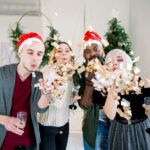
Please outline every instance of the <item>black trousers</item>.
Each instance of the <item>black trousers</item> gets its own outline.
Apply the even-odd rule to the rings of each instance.
[[[45,126],[40,125],[41,143],[40,146],[40,150],[66,150],[68,140],[69,130],[69,123],[68,123],[66,124],[65,125],[61,127]]]

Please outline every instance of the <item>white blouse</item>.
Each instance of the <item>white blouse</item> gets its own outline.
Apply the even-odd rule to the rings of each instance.
[[[72,90],[73,86],[73,81],[71,80],[67,80],[63,85],[59,86],[58,91],[61,95],[61,98],[56,97],[51,97],[51,98],[48,110],[44,113],[42,113],[38,114],[38,119],[39,123],[45,126],[52,126],[59,127],[65,125],[69,120],[69,106],[71,103]],[[55,72],[54,65],[53,66],[49,66],[43,73],[44,78],[47,79],[48,79],[48,84],[50,85],[53,80],[59,78],[59,75]]]

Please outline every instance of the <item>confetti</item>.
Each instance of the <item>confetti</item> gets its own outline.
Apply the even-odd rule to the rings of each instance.
[[[117,92],[121,94],[122,95],[128,94],[131,92],[135,92],[136,94],[140,94],[141,92],[141,88],[144,84],[145,83],[141,80],[139,81],[138,73],[140,72],[139,68],[135,67],[133,67],[129,64],[127,64],[127,67],[119,66],[122,68],[120,69],[113,70],[113,65],[111,61],[109,61],[109,63],[105,65],[101,65],[97,60],[91,60],[88,64],[87,68],[86,69],[86,76],[91,72],[94,70],[95,70],[95,77],[91,80],[93,83],[95,89],[99,91],[104,91],[109,92],[110,88],[113,86],[116,88]]]

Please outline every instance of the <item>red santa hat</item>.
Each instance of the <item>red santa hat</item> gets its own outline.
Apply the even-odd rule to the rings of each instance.
[[[91,30],[85,32],[83,40],[87,43],[85,44],[91,45],[93,43],[100,45],[102,48],[108,45],[108,41],[107,43],[104,39],[101,38],[99,34],[94,31],[89,31]]]
[[[18,53],[20,53],[22,49],[25,45],[29,45],[28,46],[32,44],[34,42],[38,42],[44,45],[44,43],[41,36],[38,34],[34,32],[29,32],[31,33],[23,34],[19,37],[18,45],[17,43]]]

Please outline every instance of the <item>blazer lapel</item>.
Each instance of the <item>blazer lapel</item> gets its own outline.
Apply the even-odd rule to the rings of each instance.
[[[30,103],[32,103],[33,104],[35,99],[36,98],[34,98],[36,93],[35,92],[37,88],[38,88],[40,87],[35,87],[35,84],[39,83],[38,82],[37,72],[35,72],[36,76],[34,77],[32,76],[31,90],[31,94]]]
[[[10,69],[8,71],[8,81],[7,79],[8,83],[8,89],[6,89],[8,92],[7,96],[8,102],[8,108],[9,108],[8,112],[9,114],[11,109],[12,103],[12,101],[14,90],[15,85],[16,77],[17,64],[13,65],[12,65]]]

